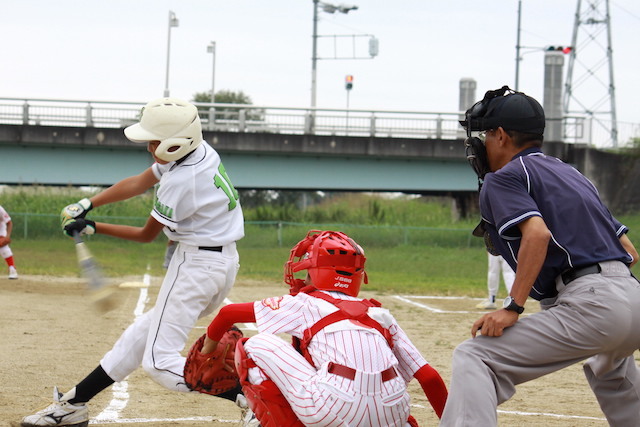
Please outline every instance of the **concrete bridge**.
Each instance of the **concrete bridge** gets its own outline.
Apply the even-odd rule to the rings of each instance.
[[[308,109],[244,106],[229,104],[199,104],[206,141],[219,152],[235,186],[240,189],[274,189],[340,191],[382,191],[454,196],[460,200],[473,197],[477,189],[477,181],[464,156],[463,135],[457,121],[460,113],[441,113]],[[135,122],[142,104],[39,100],[0,100],[0,184],[81,185],[108,186],[127,176],[139,173],[152,163],[145,146],[132,143],[123,136],[123,127]],[[581,144],[545,142],[545,152],[573,164],[599,186],[607,203],[636,206],[636,197],[621,196],[620,186],[613,175],[620,172],[620,160]],[[636,166],[628,165],[624,169],[630,171]]]

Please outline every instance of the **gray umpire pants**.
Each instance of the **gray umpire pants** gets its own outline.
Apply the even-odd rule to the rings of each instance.
[[[480,427],[497,425],[497,406],[514,395],[516,385],[561,369],[586,359],[584,366],[585,375],[610,425],[626,427],[639,424],[640,416],[640,373],[633,357],[634,351],[640,348],[640,283],[631,276],[628,268],[619,261],[600,262],[602,273],[582,276],[566,286],[558,279],[559,297],[541,302],[543,311],[522,317],[499,337],[479,336],[461,343],[454,351],[449,395],[440,426],[467,426]]]

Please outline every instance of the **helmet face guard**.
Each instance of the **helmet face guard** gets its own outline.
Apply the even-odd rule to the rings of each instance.
[[[366,258],[362,249],[356,242],[342,232],[310,230],[306,237],[292,248],[289,259],[284,265],[284,280],[290,287],[290,293],[295,296],[301,288],[305,286],[305,280],[295,278],[294,273],[303,270],[307,271],[316,289],[338,291],[354,297],[358,295],[362,282],[368,282],[364,267]]]
[[[156,157],[167,162],[179,160],[196,149],[202,143],[203,139],[201,124],[197,108],[188,102],[173,98],[163,98],[147,103],[142,110],[140,122],[128,127],[124,131],[126,137],[133,142],[161,141],[154,153]]]
[[[487,91],[483,99],[475,104],[466,111],[465,120],[459,121],[468,134],[464,142],[466,157],[479,179],[480,186],[485,176],[490,170],[486,149],[484,142],[478,138],[472,136],[472,131],[484,131],[501,127],[507,130],[511,130],[525,133],[540,134],[544,132],[545,122],[544,111],[537,101],[521,92],[514,91],[507,86],[503,86],[499,89]]]
[[[464,140],[465,150],[465,154],[469,163],[479,179],[479,185],[481,185],[487,173],[491,172],[490,168],[485,144],[479,137],[471,137],[470,135]]]

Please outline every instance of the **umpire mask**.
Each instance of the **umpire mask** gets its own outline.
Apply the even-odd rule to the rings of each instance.
[[[467,130],[467,138],[465,142],[465,150],[467,158],[479,178],[480,185],[484,177],[490,170],[485,145],[481,139],[471,136],[472,131],[485,131],[502,127],[503,129],[525,133],[539,135],[541,141],[545,126],[545,117],[543,108],[535,99],[521,92],[514,91],[507,86],[503,86],[499,89],[487,91],[483,99],[475,104],[465,112],[465,120],[459,122]]]
[[[486,174],[491,171],[489,165],[485,143],[480,138],[472,136],[472,131],[483,131],[489,129],[485,124],[483,119],[487,113],[490,102],[495,98],[502,96],[508,91],[513,92],[508,86],[504,86],[496,90],[486,92],[484,98],[468,109],[465,113],[465,120],[459,123],[466,129],[467,137],[464,142],[465,148],[465,154],[471,166],[479,179],[480,186]]]

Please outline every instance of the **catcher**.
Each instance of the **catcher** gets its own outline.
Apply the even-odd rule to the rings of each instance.
[[[185,379],[193,388],[204,384],[204,392],[218,392],[233,385],[228,379],[231,344],[239,337],[234,354],[236,370],[249,407],[263,427],[281,426],[393,426],[418,425],[409,412],[408,382],[414,377],[419,381],[437,416],[441,416],[447,396],[446,386],[437,371],[427,363],[388,310],[381,308],[379,302],[357,298],[362,281],[367,282],[364,251],[354,240],[341,232],[312,230],[293,248],[285,265],[284,280],[290,287],[290,294],[254,302],[226,305],[208,326],[207,332],[192,348],[185,367]],[[236,322],[256,322],[260,333],[250,338],[241,338],[229,328]],[[225,385],[221,388],[207,383],[207,379],[221,378]],[[284,333],[292,335],[293,345],[275,335]],[[307,270],[306,280],[295,278],[294,273]],[[202,363],[209,364],[215,372],[201,368]]]

